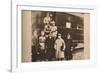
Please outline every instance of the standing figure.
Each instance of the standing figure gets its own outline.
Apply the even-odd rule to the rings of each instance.
[[[45,41],[46,39],[44,35],[44,31],[41,31],[41,36],[39,38],[39,51],[40,55],[38,56],[40,56],[40,60],[43,61],[45,60],[45,55],[46,51],[45,46]]]
[[[65,44],[64,40],[61,38],[61,34],[58,34],[58,37],[55,42],[54,46],[56,53],[55,51],[56,57],[56,59],[59,60],[63,60],[64,58],[64,56]]]
[[[55,26],[55,21],[52,21],[51,24],[51,31],[52,37],[56,38],[57,36],[57,26]]]
[[[39,31],[35,30],[32,35],[32,51],[31,49],[32,53],[32,62],[35,61],[39,60],[38,59],[38,53],[37,55],[38,49],[38,40],[37,35],[38,37],[38,32]]]
[[[55,40],[54,39],[50,34],[48,38],[46,38],[46,46],[47,54],[46,54],[48,61],[52,61],[55,57],[55,54],[54,43]]]
[[[45,18],[44,16],[43,22],[45,25],[50,23],[51,17],[50,19],[50,14],[48,12]]]
[[[45,35],[49,35],[51,32],[51,25],[50,24],[46,24],[44,28]]]
[[[71,60],[73,56],[72,55],[71,49],[72,45],[72,40],[70,34],[68,32],[67,39],[65,41],[66,45],[65,54],[65,59],[67,60]]]

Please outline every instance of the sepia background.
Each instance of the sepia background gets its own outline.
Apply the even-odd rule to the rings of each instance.
[[[44,16],[45,12],[39,11],[34,11],[22,10],[22,62],[31,62],[31,55],[32,55],[31,51],[31,47],[33,43],[32,42],[33,38],[34,39],[33,35],[33,31],[36,30],[38,30],[38,28],[36,27],[40,26],[42,19]],[[59,20],[55,22],[60,26],[60,24],[64,26],[64,21],[65,17],[62,17],[66,15],[65,14],[68,16],[69,16],[75,19],[74,17],[76,17],[76,20],[77,22],[79,18],[83,20],[79,20],[80,21],[84,22],[83,23],[83,28],[82,26],[83,30],[83,37],[81,37],[81,38],[76,36],[77,37],[73,36],[74,39],[78,39],[77,38],[81,40],[82,39],[83,39],[84,44],[83,48],[84,46],[84,51],[81,51],[77,53],[74,53],[73,61],[74,60],[82,60],[89,59],[90,55],[90,44],[89,40],[90,42],[89,34],[90,26],[89,28],[90,24],[90,15],[87,13],[76,13],[72,12],[68,13],[63,13],[56,12],[56,18],[54,19]],[[62,22],[63,20],[63,24]],[[81,46],[80,44],[79,46]]]

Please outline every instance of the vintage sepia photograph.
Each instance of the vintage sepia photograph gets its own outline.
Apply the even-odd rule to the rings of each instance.
[[[90,42],[89,36],[90,36],[89,32],[90,28],[90,15],[89,13],[75,12],[64,12],[48,11],[44,11],[26,10],[21,10],[21,26],[22,30],[21,34],[22,36],[22,40],[21,45],[22,43],[21,57],[21,61],[24,62],[45,62],[52,61],[64,61],[81,60],[85,60],[90,59]]]

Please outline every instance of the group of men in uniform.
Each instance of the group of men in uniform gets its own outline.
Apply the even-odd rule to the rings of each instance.
[[[39,47],[38,46],[39,51],[37,53],[38,56],[40,61],[48,61],[61,60],[68,59],[66,60],[72,59],[71,46],[72,41],[71,40],[70,34],[68,34],[66,40],[62,39],[61,33],[58,33],[56,24],[55,23],[55,22],[52,17],[52,14],[47,13],[46,17],[44,17],[43,21],[44,27],[41,31],[41,33],[39,37],[38,43]]]

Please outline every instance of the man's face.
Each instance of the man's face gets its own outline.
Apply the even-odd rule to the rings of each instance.
[[[55,26],[55,23],[51,24],[54,26]]]
[[[52,37],[50,33],[49,38],[51,38]]]
[[[49,13],[47,13],[47,17],[49,17]]]
[[[62,38],[61,37],[61,35],[58,35],[58,39]]]
[[[44,32],[41,32],[41,35],[44,36]]]
[[[50,17],[53,17],[52,13],[51,15],[50,13]]]

